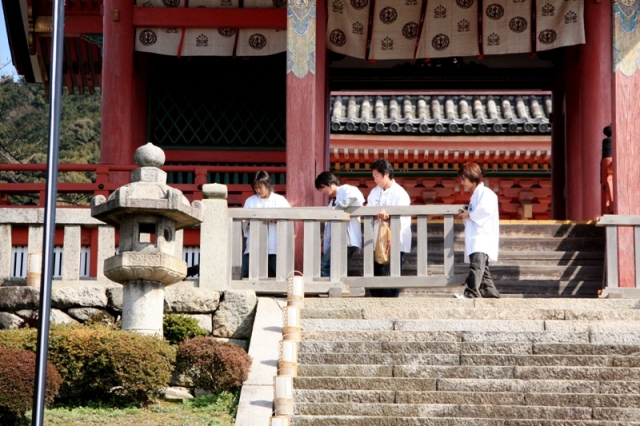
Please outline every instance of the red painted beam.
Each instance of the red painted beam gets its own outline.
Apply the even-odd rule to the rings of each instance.
[[[73,15],[65,17],[65,36],[79,36],[82,34],[102,34],[103,30],[103,18],[99,15]]]
[[[194,28],[240,28],[263,29],[287,29],[286,14],[286,9],[263,8],[255,9],[199,8],[143,8],[134,6],[133,15],[133,27],[158,27],[162,28],[169,27]],[[104,10],[105,15],[111,15],[111,11]]]
[[[201,150],[197,151],[193,150],[175,150],[165,149],[166,163],[173,162],[193,162],[196,157],[198,162],[205,163],[209,162],[214,163],[259,163],[263,164],[272,163],[286,163],[286,151],[247,151]]]
[[[28,246],[28,227],[14,226],[11,228],[12,234],[12,246]],[[62,246],[64,241],[64,227],[56,227],[54,235],[54,246]],[[86,245],[85,242],[84,235],[81,229],[81,244]]]
[[[200,230],[198,229],[185,229],[183,235],[183,245],[186,246],[200,246]]]

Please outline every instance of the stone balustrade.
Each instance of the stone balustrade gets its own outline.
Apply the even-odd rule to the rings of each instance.
[[[322,207],[278,209],[259,209],[227,208],[226,186],[217,184],[210,184],[203,187],[205,198],[202,202],[204,217],[200,229],[200,278],[179,282],[176,286],[221,291],[243,289],[263,293],[286,294],[286,276],[294,270],[294,255],[301,256],[306,289],[309,293],[363,294],[365,287],[423,287],[459,284],[453,276],[453,218],[462,205],[418,205],[403,207],[385,207],[391,218],[392,237],[399,237],[399,217],[410,216],[416,221],[417,235],[417,273],[413,276],[401,276],[399,245],[392,242],[391,277],[373,277],[373,257],[374,241],[372,219],[380,209],[376,207],[350,208],[347,213]],[[54,287],[91,286],[111,287],[115,284],[103,275],[104,260],[116,252],[115,229],[91,217],[89,209],[75,208],[58,208],[56,222],[64,231],[61,279],[54,281]],[[0,210],[0,286],[24,285],[24,279],[11,276],[11,263],[13,227],[28,227],[28,252],[42,252],[42,235],[43,209],[13,208]],[[363,258],[364,264],[361,276],[348,276],[346,260],[346,232],[343,228],[351,215],[362,217],[364,225]],[[427,223],[430,216],[444,217],[444,275],[427,275]],[[81,244],[80,234],[83,227],[97,230],[90,246],[92,262],[97,262],[96,275],[81,279],[79,272]],[[331,263],[331,276],[327,278],[320,277],[321,225],[323,221],[332,221],[332,241],[343,241],[343,244],[332,244]],[[278,230],[278,261],[276,279],[267,277],[267,221],[276,221]],[[244,219],[251,222],[251,253],[259,253],[251,258],[248,279],[240,279],[232,272],[240,269],[244,240],[240,225]],[[303,229],[305,237],[301,248],[295,249],[295,229]],[[176,231],[176,239],[183,239],[182,231]],[[296,228],[296,223],[303,224]]]

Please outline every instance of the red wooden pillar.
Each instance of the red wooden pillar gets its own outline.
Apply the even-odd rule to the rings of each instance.
[[[552,99],[552,115],[551,119],[552,129],[552,152],[551,163],[552,199],[552,219],[559,220],[566,220],[566,211],[565,188],[566,183],[565,168],[565,117],[564,107],[565,93],[565,80],[561,69],[556,69]]]
[[[640,138],[640,127],[638,120],[640,113],[640,70],[638,66],[640,56],[636,47],[640,42],[640,30],[635,20],[621,19],[620,16],[631,16],[640,10],[640,5],[637,1],[627,7],[616,1],[613,5],[614,18],[613,23],[613,81],[612,88],[613,100],[612,104],[613,130],[613,168],[614,210],[615,214],[634,215],[640,214],[640,200],[636,186],[640,179],[640,151],[637,145]],[[632,228],[620,229],[618,236],[619,282],[620,287],[635,287],[634,252],[634,240]]]
[[[327,98],[326,94],[325,69],[326,60],[325,43],[326,12],[323,0],[317,2],[289,2],[288,25],[287,80],[286,151],[287,173],[287,198],[293,206],[311,206],[320,204],[323,199],[322,194],[315,189],[314,183],[316,175],[325,170],[327,146],[327,124],[325,115]],[[305,28],[306,32],[300,34],[292,21],[306,19],[310,13],[315,9],[316,19],[310,17]],[[307,40],[315,39],[316,45],[293,40],[301,38]],[[303,3],[298,7],[294,3]]]
[[[326,169],[328,146],[328,127],[325,115],[327,99],[325,37],[326,27],[326,12],[324,0],[303,2],[288,2],[287,36],[288,40],[287,65],[286,161],[287,165],[287,198],[292,206],[317,206],[323,204],[323,195],[314,188],[315,176]],[[301,270],[303,233],[301,226],[296,229],[296,269]]]
[[[583,171],[582,162],[582,130],[581,121],[582,115],[581,111],[582,103],[580,98],[581,90],[586,90],[580,84],[578,76],[579,50],[577,46],[567,47],[565,54],[565,100],[564,104],[565,126],[565,191],[566,217],[570,220],[582,220],[582,175]]]
[[[601,201],[600,168],[602,153],[603,128],[611,123],[611,111],[609,107],[612,101],[611,88],[611,0],[601,0],[600,2],[586,1],[584,13],[586,44],[579,46],[578,76],[581,93],[580,99],[581,107],[581,149],[582,175],[570,177],[579,180],[582,191],[582,199],[581,220],[593,220],[601,215]]]
[[[103,25],[103,38],[102,111],[101,164],[133,164],[133,155],[136,148],[145,142],[146,134],[146,67],[143,62],[138,63],[138,74],[134,65],[134,42],[135,30],[133,26],[133,2],[129,0],[104,0]],[[111,182],[125,183],[130,181],[129,173],[119,172],[110,176]]]

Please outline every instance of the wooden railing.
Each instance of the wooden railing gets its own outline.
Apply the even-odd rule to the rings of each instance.
[[[286,277],[294,268],[294,251],[295,229],[304,228],[303,272],[306,293],[349,293],[361,296],[366,288],[440,287],[460,284],[461,279],[454,277],[454,246],[453,217],[459,212],[463,205],[431,205],[426,206],[384,207],[390,218],[392,239],[391,250],[390,277],[374,277],[373,268],[374,237],[373,232],[373,218],[380,212],[380,207],[366,207],[350,208],[345,212],[322,207],[278,209],[229,209],[230,231],[230,263],[228,272],[230,287],[236,289],[251,289],[264,293],[286,293]],[[444,217],[443,253],[444,257],[444,273],[440,275],[427,275],[427,225],[429,216]],[[416,220],[417,236],[415,249],[417,260],[417,273],[413,276],[401,275],[399,238],[401,216],[409,216]],[[347,276],[347,256],[346,229],[347,221],[353,216],[361,217],[363,225],[363,258],[364,262],[362,276]],[[321,225],[323,221],[331,221],[331,265],[330,278],[320,277],[321,240]],[[268,278],[268,226],[270,222],[277,222],[277,262],[275,279]],[[259,254],[250,256],[248,279],[242,279],[240,274],[243,250],[242,221],[250,221],[250,253]],[[295,222],[302,222],[303,226],[295,226]]]
[[[252,174],[259,170],[257,166],[209,165],[165,165],[160,168],[169,174],[169,185],[182,191],[190,201],[203,199],[202,185],[213,182],[217,173],[221,176],[221,183],[227,185],[230,205],[240,205],[248,195],[254,194],[249,182],[236,182],[225,177],[243,174]],[[59,173],[78,172],[95,173],[95,182],[78,183],[58,182],[58,193],[101,195],[108,197],[110,193],[119,188],[123,183],[113,182],[111,177],[115,174],[129,173],[139,167],[135,165],[76,164],[59,164],[58,169]],[[38,183],[0,182],[0,194],[39,194],[40,207],[44,206],[46,183]],[[15,172],[21,174],[46,173],[46,164],[0,164],[0,172]],[[286,174],[286,166],[260,166],[259,169],[276,174]],[[285,185],[276,182],[276,192],[285,193]],[[172,175],[176,178],[171,179]]]

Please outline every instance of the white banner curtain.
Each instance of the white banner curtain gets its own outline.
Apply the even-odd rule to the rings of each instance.
[[[428,2],[428,10],[425,16],[426,23],[423,27],[417,54],[417,58],[431,58],[461,56],[475,56],[480,54],[478,39],[478,11],[474,4],[473,0],[455,3],[450,0],[433,0]]]
[[[484,54],[489,55],[520,53],[531,52],[532,12],[531,13],[532,3],[530,0],[523,0],[516,2],[512,0],[493,0],[485,6],[483,21],[483,32]]]
[[[137,28],[136,32],[135,51],[177,56],[266,56],[286,51],[286,30],[257,29],[217,28],[213,29],[183,28]],[[142,2],[138,1],[139,7],[178,7],[201,8],[239,8],[239,0],[189,0],[188,4],[183,0],[146,0]],[[282,7],[283,2],[275,2],[271,0],[244,0],[242,8],[265,8]]]
[[[328,15],[327,44],[330,50],[335,52],[362,59],[365,59],[367,47],[367,43],[369,31],[369,0],[339,1],[328,1]]]
[[[514,53],[532,53],[585,42],[583,10],[585,0],[351,0],[333,0],[328,3],[327,45],[329,50],[350,56],[367,60],[386,59],[406,59],[505,54]]]
[[[538,32],[536,38],[538,51],[548,50],[567,45],[580,44],[585,43],[585,35],[583,21],[584,9],[584,5],[582,1],[560,2],[538,1],[537,6],[537,24]]]
[[[395,59],[399,57],[413,57],[417,38],[419,33],[420,2],[416,1],[397,2],[389,1],[377,1],[374,8],[369,59]]]

